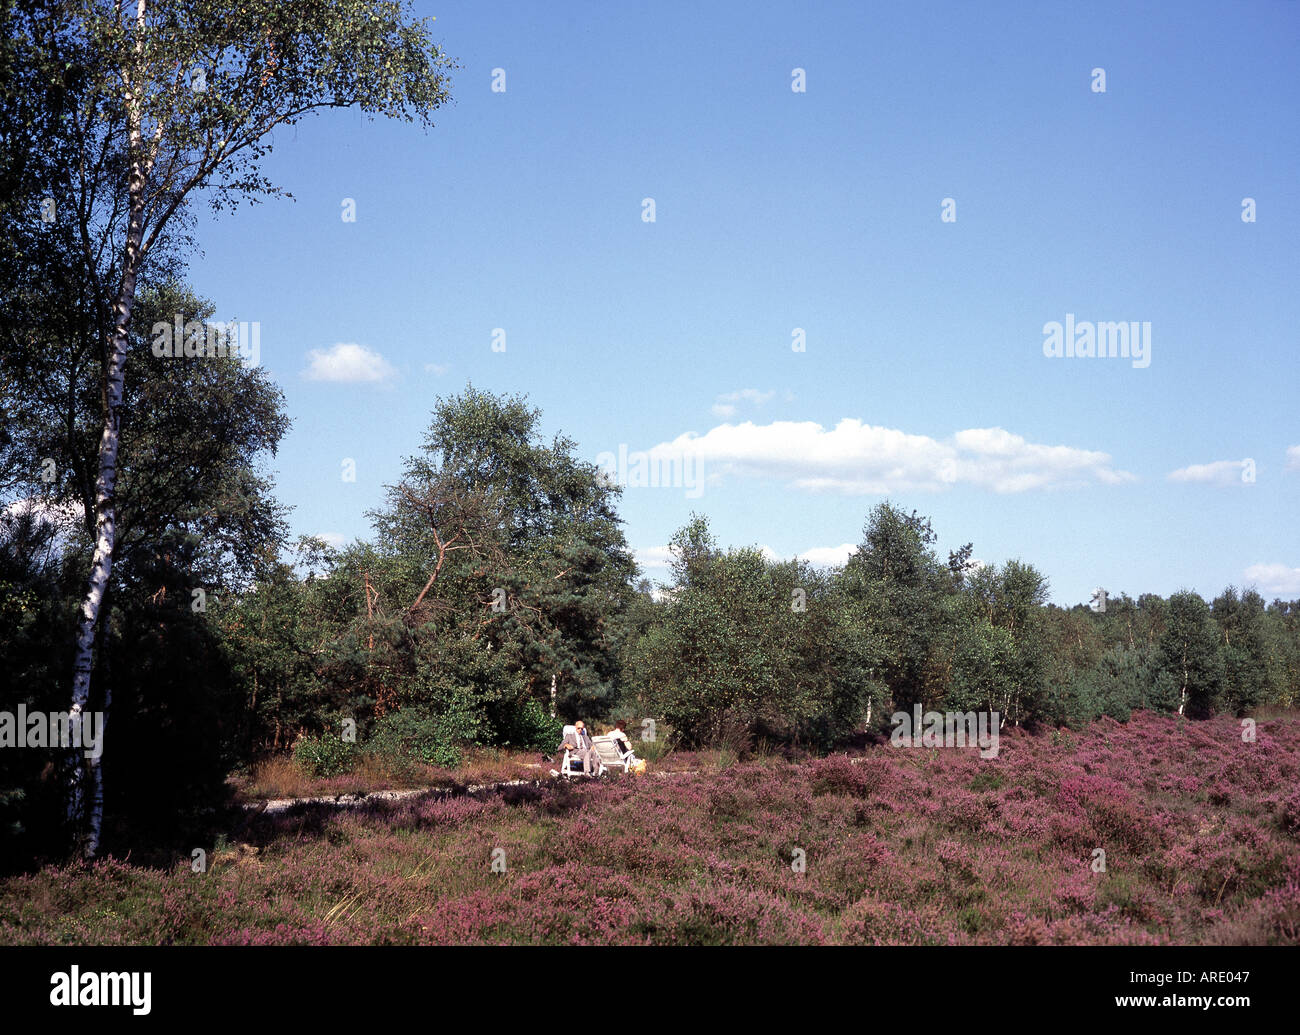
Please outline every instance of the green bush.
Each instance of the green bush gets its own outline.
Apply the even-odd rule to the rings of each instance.
[[[419,764],[455,769],[461,762],[460,740],[467,729],[457,714],[435,715],[420,707],[408,707],[384,716],[375,723],[366,746],[367,751],[381,758],[391,768],[401,771]]]
[[[358,761],[358,752],[355,744],[342,740],[339,736],[330,735],[321,737],[308,737],[299,742],[294,749],[293,757],[310,775],[318,777],[331,777],[349,772]]]
[[[558,719],[551,717],[538,701],[529,700],[522,705],[510,709],[497,722],[497,742],[504,746],[532,750],[553,751],[560,741],[564,724]]]

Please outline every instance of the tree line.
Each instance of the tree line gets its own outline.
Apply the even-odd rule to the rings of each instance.
[[[974,565],[969,544],[941,559],[929,520],[886,500],[869,510],[858,549],[837,569],[771,559],[756,547],[722,549],[702,516],[692,515],[673,538],[670,580],[659,588],[640,576],[616,511],[621,492],[570,438],[540,436],[541,414],[524,399],[475,389],[438,401],[422,444],[371,516],[373,535],[338,549],[310,536],[290,542],[284,515],[258,465],[288,427],[278,393],[261,372],[220,357],[187,364],[142,359],[127,412],[142,408],[123,458],[122,547],[111,592],[112,612],[97,658],[114,693],[110,811],[147,813],[158,823],[220,798],[230,769],[306,742],[324,764],[345,764],[348,753],[375,742],[430,764],[452,766],[471,745],[552,750],[564,719],[653,719],[659,735],[681,745],[824,751],[888,729],[890,715],[918,703],[928,709],[991,712],[1025,728],[1077,725],[1143,708],[1198,717],[1294,705],[1300,685],[1300,601],[1266,603],[1256,591],[1228,588],[1209,603],[1193,592],[1110,596],[1103,611],[1047,603],[1047,579],[1028,562]],[[43,510],[9,509],[0,532],[0,597],[6,677],[3,707],[55,708],[64,699],[71,657],[69,634],[92,537],[84,523],[60,523]],[[9,822],[25,822],[43,792],[50,805],[58,784],[2,752]],[[195,454],[177,431],[196,408],[227,425]],[[21,499],[55,499],[29,483]]]

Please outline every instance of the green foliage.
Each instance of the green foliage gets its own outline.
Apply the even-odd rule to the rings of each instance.
[[[99,506],[113,563],[104,598],[88,595],[79,654],[91,673],[89,708],[113,713],[103,769],[117,781],[106,790],[108,813],[136,804],[145,822],[165,821],[171,803],[134,785],[146,758],[155,780],[193,811],[220,795],[235,724],[220,720],[238,713],[214,628],[180,610],[196,589],[214,597],[244,589],[278,550],[285,523],[256,461],[275,448],[287,428],[278,393],[261,372],[242,369],[237,360],[155,357],[148,347],[151,324],[211,315],[211,309],[177,286],[184,268],[189,196],[204,189],[216,208],[282,191],[259,173],[274,127],[294,124],[313,111],[340,106],[430,123],[432,111],[445,103],[448,62],[404,3],[324,0],[261,6],[195,3],[141,6],[138,18],[100,0],[0,6],[5,41],[0,47],[0,220],[0,472],[0,491],[68,512],[80,504],[82,529],[59,546],[88,569],[85,538]],[[71,612],[51,635],[50,649],[70,651]],[[49,226],[37,221],[35,207],[48,196],[60,215]],[[99,843],[98,820],[88,811],[69,820],[95,829],[86,844]],[[144,753],[138,745],[161,736],[163,747]],[[41,478],[47,458],[54,466],[54,479]]]
[[[284,535],[284,515],[260,466],[288,429],[281,396],[263,372],[223,359],[178,363],[154,358],[148,350],[147,323],[163,313],[199,319],[212,315],[212,306],[178,284],[146,287],[136,307],[146,330],[132,338],[136,357],[119,413],[131,430],[119,449],[116,539],[112,582],[101,612],[90,708],[98,711],[110,690],[113,705],[105,735],[106,807],[116,845],[154,826],[178,832],[226,797],[225,776],[247,747],[242,728],[247,697],[232,667],[225,634],[231,599],[265,572]],[[80,414],[94,411],[100,389],[92,338],[71,349],[51,348],[47,361],[28,367],[5,348],[0,407],[21,394],[21,419],[6,439],[17,462],[11,494],[37,503],[38,510],[0,522],[0,615],[5,633],[0,648],[13,681],[0,690],[0,706],[65,710],[71,674],[73,615],[84,588],[89,551],[98,437]],[[58,815],[59,773],[41,775],[46,759],[17,752],[27,795],[18,806],[26,835],[36,838],[42,825],[37,809]],[[50,456],[60,477],[50,484],[42,483],[37,456]],[[7,758],[0,760],[0,786],[4,785]]]
[[[937,538],[927,519],[886,502],[874,506],[863,532],[863,541],[841,574],[846,594],[864,613],[880,641],[881,658],[876,676],[887,686],[895,707],[906,710],[932,696],[929,663],[941,633],[944,600],[954,582],[951,569],[940,563],[930,546]]]
[[[399,771],[413,763],[448,768],[456,768],[462,760],[462,748],[468,744],[489,742],[502,746],[551,751],[560,740],[562,723],[550,718],[537,702],[526,701],[514,707],[500,710],[500,719],[489,728],[474,710],[472,697],[464,694],[459,706],[436,712],[425,706],[413,705],[385,715],[374,722],[364,750],[381,757],[390,768]]]
[[[971,780],[970,789],[975,792],[1000,790],[1005,780],[1005,776],[1001,770],[990,767],[979,770],[981,771]]]
[[[461,754],[460,744],[468,731],[456,716],[447,717],[434,715],[421,708],[411,707],[388,714],[377,720],[366,744],[366,751],[383,759],[398,772],[412,763],[448,768],[454,768],[460,764]]]
[[[564,724],[557,718],[552,718],[538,701],[528,700],[521,704],[505,710],[496,723],[498,744],[550,753],[560,741]]]
[[[318,777],[330,777],[343,774],[351,770],[358,760],[359,754],[356,744],[344,741],[338,734],[302,738],[293,749],[293,758],[310,775]]]
[[[1220,650],[1223,659],[1224,679],[1218,706],[1242,716],[1265,701],[1276,701],[1284,695],[1286,683],[1284,638],[1280,625],[1266,608],[1262,597],[1252,589],[1239,594],[1234,587],[1229,587],[1211,604],[1211,612],[1220,633]]]
[[[951,626],[950,680],[940,702],[944,707],[959,711],[978,710],[1005,712],[1005,704],[1014,692],[1014,672],[1016,665],[1016,644],[1009,630],[991,624],[985,617],[966,610],[964,619],[954,619]]]
[[[252,702],[246,734],[250,748],[274,747],[301,731],[320,732],[322,715],[346,709],[364,732],[378,716],[405,715],[401,722],[433,723],[421,735],[448,765],[455,750],[473,744],[554,748],[561,725],[548,716],[551,679],[557,682],[557,706],[565,715],[599,716],[612,707],[619,674],[623,609],[633,596],[629,585],[634,569],[614,508],[619,489],[605,484],[597,468],[575,457],[576,443],[560,437],[544,442],[536,431],[541,416],[521,398],[496,397],[469,387],[463,395],[438,401],[422,451],[407,460],[403,481],[391,489],[387,506],[372,514],[377,540],[333,552],[317,541],[302,541],[293,562],[269,566],[259,583],[239,598],[226,628],[230,652],[247,699]]]
[[[1033,566],[1018,560],[972,570],[967,546],[941,565],[929,547],[935,537],[927,520],[886,503],[873,508],[858,551],[839,572],[818,571],[800,563],[771,563],[755,550],[720,550],[704,518],[696,516],[672,539],[674,583],[656,604],[647,585],[640,588],[626,612],[624,669],[629,678],[627,702],[672,724],[678,744],[744,746],[762,740],[825,747],[863,730],[868,707],[876,724],[919,701],[929,708],[997,711],[1013,723],[1081,727],[1104,715],[1126,721],[1135,709],[1175,710],[1184,704],[1198,718],[1225,707],[1243,711],[1264,702],[1286,700],[1300,674],[1294,610],[1279,601],[1266,610],[1257,594],[1224,594],[1211,612],[1196,594],[1133,597],[1120,593],[1105,612],[1080,606],[1067,610],[1046,604],[1047,581]],[[804,593],[804,611],[790,608],[792,591]]]
[[[702,518],[695,518],[672,539],[677,583],[637,641],[630,669],[642,709],[671,725],[680,744],[725,744],[744,749],[757,738],[825,746],[863,730],[869,702],[881,700],[871,673],[880,660],[874,637],[863,634],[861,607],[838,586],[834,578],[803,563],[770,563],[755,549],[719,551]]]
[[[1169,597],[1167,625],[1159,649],[1161,667],[1179,686],[1180,706],[1191,717],[1205,717],[1211,714],[1223,686],[1225,671],[1224,659],[1218,647],[1219,635],[1209,608],[1200,596],[1191,591],[1182,591]]]

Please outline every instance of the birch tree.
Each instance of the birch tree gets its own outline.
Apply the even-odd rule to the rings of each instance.
[[[1173,675],[1179,689],[1178,714],[1200,718],[1209,716],[1220,691],[1223,679],[1223,661],[1218,648],[1218,632],[1207,604],[1199,595],[1191,591],[1181,591],[1169,596],[1167,628],[1160,642],[1161,666]]]
[[[70,713],[74,738],[89,707],[96,636],[112,571],[116,534],[116,493],[121,404],[127,368],[129,333],[140,273],[169,225],[191,197],[203,193],[218,211],[284,192],[260,174],[258,165],[272,147],[271,133],[321,109],[356,106],[369,113],[432,125],[432,113],[448,99],[447,72],[454,66],[431,39],[426,23],[412,19],[403,0],[290,0],[269,4],[147,0],[83,0],[49,7],[61,19],[50,38],[67,40],[85,60],[83,101],[71,117],[79,143],[78,174],[101,167],[111,139],[122,139],[126,188],[110,316],[102,345],[101,429],[94,494],[94,552],[78,616]],[[71,767],[67,810],[83,856],[94,857],[99,849],[103,805],[102,758],[84,761],[78,753]],[[65,71],[51,63],[51,76]]]

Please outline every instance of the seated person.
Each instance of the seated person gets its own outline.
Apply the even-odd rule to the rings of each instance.
[[[589,776],[594,775],[594,771],[599,765],[599,759],[592,745],[591,738],[582,720],[578,720],[574,725],[572,735],[566,731],[565,737],[558,750],[568,750],[582,760],[584,773]]]
[[[618,720],[614,728],[606,735],[613,739],[620,756],[625,757],[632,754],[632,746],[626,732],[626,720]],[[629,761],[635,761],[634,755]]]

